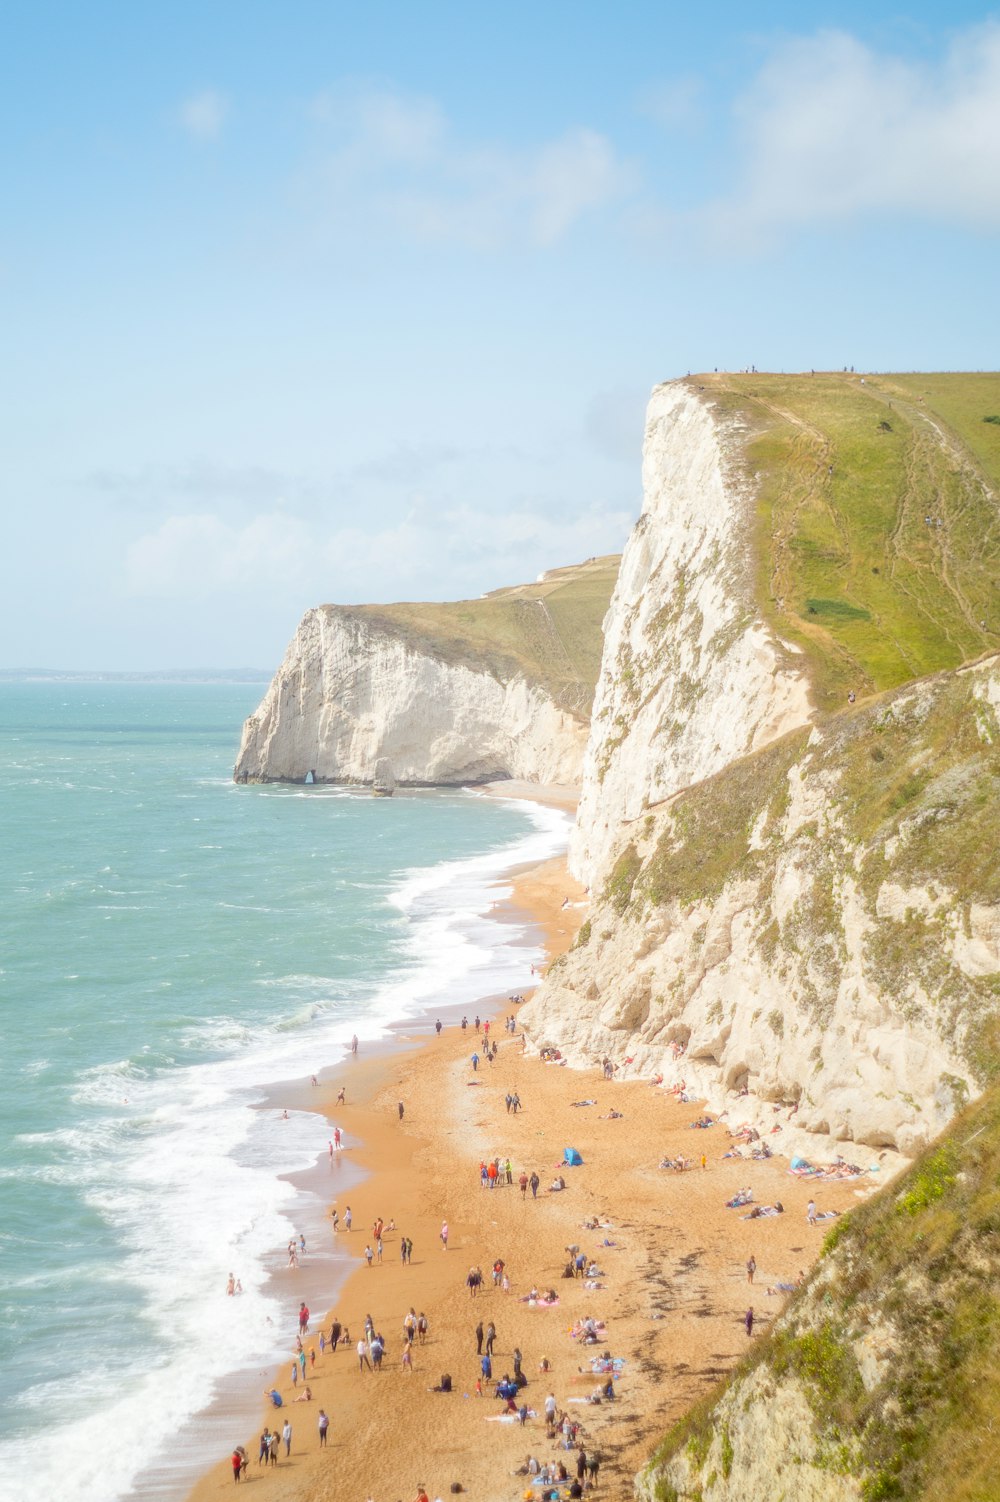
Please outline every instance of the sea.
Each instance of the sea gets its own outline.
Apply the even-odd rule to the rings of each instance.
[[[66,682],[0,682],[0,1014],[3,1044],[0,1101],[0,1419],[5,1446],[1,1490],[10,1501],[113,1502],[142,1495],[185,1496],[196,1466],[207,1464],[208,1415],[239,1373],[267,1370],[286,1356],[295,1289],[275,1274],[291,1238],[309,1230],[307,1256],[316,1277],[332,1240],[295,1178],[328,1155],[328,1122],[305,1108],[279,1109],[283,1083],[329,1077],[357,1034],[362,1051],[390,1037],[393,1025],[524,988],[541,953],[537,931],[491,914],[512,868],[565,850],[569,818],[559,810],[470,790],[402,792],[387,800],[346,788],[234,784],[231,775],[243,721],[262,697],[263,683]],[[241,1280],[241,1296],[224,1294],[231,1271]]]

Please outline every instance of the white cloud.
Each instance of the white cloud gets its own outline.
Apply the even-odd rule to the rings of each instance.
[[[571,128],[556,138],[520,148],[495,143],[462,141],[434,100],[404,96],[385,89],[354,89],[325,94],[313,102],[310,115],[333,138],[317,177],[311,180],[312,191],[338,214],[338,227],[372,226],[430,243],[455,243],[483,250],[511,242],[550,246],[565,237],[585,216],[634,191],[638,181],[636,169],[617,153],[606,137],[588,128]]]
[[[234,595],[243,602],[255,592],[271,601],[287,596],[290,619],[311,603],[381,601],[403,598],[457,598],[500,585],[524,582],[544,569],[620,549],[634,518],[624,512],[596,505],[565,518],[538,514],[524,508],[490,516],[471,506],[440,511],[416,498],[407,516],[367,529],[359,525],[325,530],[299,517],[272,510],[239,525],[208,513],[176,514],[132,543],[125,554],[125,589],[131,596],[186,602]],[[442,597],[441,580],[448,581]]]
[[[206,89],[184,100],[178,110],[179,123],[189,135],[201,140],[213,140],[218,138],[229,113],[230,105],[226,96],[212,89]]]
[[[874,52],[845,32],[827,31],[783,45],[771,56],[735,110],[744,155],[742,178],[735,192],[704,210],[708,223],[721,235],[763,234],[785,226],[833,223],[871,215],[901,215],[992,230],[1000,228],[1000,25],[992,22],[958,33],[944,55],[935,62],[916,62]]]

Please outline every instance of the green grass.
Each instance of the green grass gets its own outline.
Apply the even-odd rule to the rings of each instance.
[[[859,696],[955,665],[1000,645],[1000,509],[990,491],[1000,485],[1000,430],[983,419],[1000,408],[1000,378],[997,374],[869,377],[830,374],[701,376],[696,381],[749,430],[742,458],[756,495],[757,601],[776,633],[805,652],[819,708],[838,709],[852,690]]]
[[[517,670],[546,689],[560,706],[582,716],[589,715],[599,671],[603,644],[602,625],[617,577],[619,560],[616,554],[550,572],[543,582],[498,590],[479,599],[444,603],[400,603],[378,606],[324,607],[339,614],[358,617],[449,663],[468,662],[502,678]]]

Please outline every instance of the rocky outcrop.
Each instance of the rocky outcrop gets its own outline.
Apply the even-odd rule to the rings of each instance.
[[[311,769],[317,781],[372,784],[377,761],[386,760],[398,785],[456,785],[509,777],[570,784],[578,782],[588,727],[587,716],[560,707],[545,688],[517,670],[503,672],[453,654],[451,660],[383,620],[374,621],[357,611],[327,606],[307,611],[258,710],[247,720],[234,775],[237,781],[303,781]]]
[[[911,684],[821,726],[796,732],[685,791],[638,823],[600,889],[573,951],[552,966],[544,985],[520,1015],[533,1042],[557,1044],[572,1063],[592,1064],[604,1055],[633,1057],[635,1069],[685,1083],[690,1093],[765,1131],[781,1123],[780,1148],[813,1154],[853,1146],[858,1159],[885,1147],[910,1156],[922,1149],[993,1076],[998,1066],[993,1041],[1000,1016],[1000,890],[989,853],[1000,840],[1000,660],[994,657],[968,669]]]
[[[628,827],[666,797],[771,741],[810,716],[808,684],[795,652],[771,636],[755,603],[750,535],[753,495],[741,456],[742,423],[687,384],[676,382],[655,389],[648,408],[643,460],[643,511],[625,549],[606,624],[604,655],[593,710],[593,730],[585,762],[583,787],[570,863],[581,881],[601,881]]]

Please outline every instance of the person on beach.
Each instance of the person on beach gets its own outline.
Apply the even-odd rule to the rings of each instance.
[[[302,1379],[304,1380],[306,1367],[306,1353],[304,1349],[300,1349],[298,1357]]]
[[[364,1255],[369,1269],[371,1269],[373,1262],[373,1252],[370,1245],[366,1243],[364,1250]]]
[[[481,1359],[481,1365],[482,1379],[486,1381],[492,1380],[492,1361],[489,1354],[484,1353]]]
[[[463,1016],[461,1023],[461,1030],[466,1031],[468,1027],[468,1020],[466,1016]]]
[[[332,1229],[335,1234],[338,1230],[339,1224],[339,1214],[335,1207],[331,1212]]]
[[[269,1461],[272,1466],[277,1467],[281,1438],[277,1429],[271,1433],[269,1448]]]
[[[334,1318],[331,1325],[329,1342],[334,1353],[342,1336],[342,1327],[341,1323],[338,1319]]]
[[[807,1224],[814,1226],[817,1222],[816,1208],[815,1201],[810,1199],[807,1205],[806,1214]]]
[[[474,1052],[471,1057],[471,1061],[474,1073],[478,1073],[479,1056],[477,1052]]]
[[[290,1457],[290,1449],[292,1437],[292,1426],[290,1420],[286,1419],[282,1429],[281,1437],[285,1445],[286,1458]]]
[[[496,1335],[496,1329],[492,1320],[487,1324],[485,1338],[486,1354],[492,1356]]]
[[[371,1372],[372,1366],[369,1358],[367,1342],[361,1338],[357,1343],[356,1350],[359,1362],[359,1372],[363,1372],[366,1365]]]
[[[294,1240],[288,1244],[288,1257],[287,1266],[293,1268],[298,1267],[298,1255]]]
[[[746,1334],[748,1338],[752,1337],[753,1328],[755,1319],[753,1307],[752,1306],[747,1309],[744,1319]]]
[[[340,1127],[338,1126],[334,1128],[334,1136],[333,1140],[335,1149],[340,1150],[342,1145],[342,1133]]]
[[[352,1215],[351,1208],[349,1205],[345,1207],[344,1222],[345,1231],[350,1232],[352,1225]]]
[[[233,1451],[231,1458],[231,1462],[233,1470],[234,1483],[239,1483],[243,1467],[243,1452],[238,1448]]]
[[[376,1242],[376,1247],[375,1249],[378,1262],[381,1263],[383,1259],[383,1242],[381,1236],[379,1236]]]
[[[475,1030],[478,1035],[481,1027],[481,1021],[478,1015],[475,1018]]]
[[[424,1344],[428,1331],[428,1320],[423,1310],[418,1317],[417,1326],[418,1337],[421,1344]]]
[[[401,1364],[403,1372],[408,1374],[412,1374],[412,1350],[411,1343],[408,1342],[404,1344],[401,1359]]]
[[[447,1221],[443,1221],[439,1235],[442,1245],[443,1250],[447,1252],[449,1230]]]
[[[752,1254],[746,1263],[747,1281],[752,1286],[757,1264],[754,1256]]]
[[[345,1087],[340,1087],[337,1098],[337,1104],[343,1105],[346,1104],[345,1091]]]
[[[318,1418],[318,1424],[319,1444],[321,1448],[327,1447],[327,1439],[329,1424],[329,1420],[324,1410],[320,1408]]]
[[[404,1104],[402,1101],[398,1101],[397,1105],[398,1113],[398,1119],[402,1122],[404,1115]]]
[[[226,1294],[229,1296],[234,1296],[235,1292],[235,1278],[232,1272],[229,1275],[226,1290]]]
[[[269,1455],[270,1439],[270,1430],[266,1425],[260,1436],[259,1443],[258,1466],[266,1461]]]
[[[532,1171],[529,1182],[533,1198],[537,1198],[537,1194],[540,1183],[540,1179],[536,1171]]]
[[[298,1316],[299,1330],[300,1336],[306,1332],[308,1326],[310,1314],[307,1306],[303,1300],[300,1304]]]
[[[357,1035],[353,1035],[351,1043],[351,1049],[352,1055],[357,1055],[358,1051],[358,1039]]]
[[[526,1197],[526,1193],[529,1181],[527,1173],[522,1169],[518,1182],[522,1196],[523,1201]]]
[[[302,1402],[312,1402],[311,1386],[306,1385],[301,1393],[293,1401],[297,1403]]]
[[[476,1354],[481,1358],[484,1338],[484,1326],[480,1320],[476,1325],[474,1333],[476,1340]]]
[[[291,1379],[293,1387],[297,1386],[298,1376],[298,1364],[296,1358],[291,1365]]]
[[[443,1024],[439,1018],[435,1024],[435,1030],[438,1036],[440,1036],[442,1029]]]

